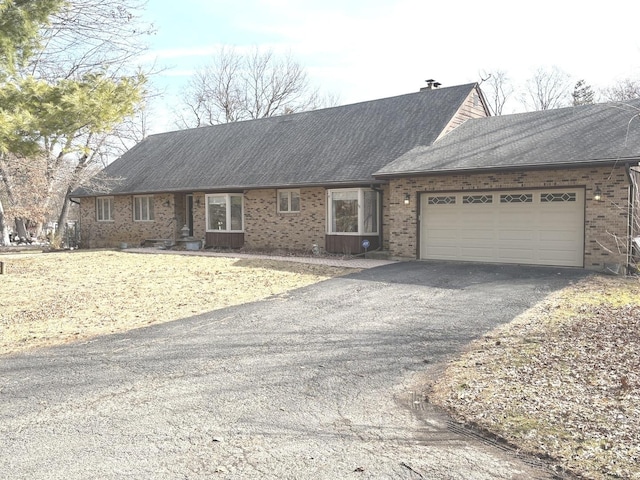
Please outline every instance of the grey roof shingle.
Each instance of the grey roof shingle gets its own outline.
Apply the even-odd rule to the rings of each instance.
[[[470,120],[429,146],[417,146],[375,173],[379,177],[420,173],[437,173],[492,169],[500,169],[587,164],[612,161],[637,162],[640,158],[640,99],[629,102],[598,104]]]
[[[432,143],[442,131],[476,85],[467,84],[343,106],[283,116],[152,135],[138,144],[104,170],[105,176],[122,179],[110,190],[114,194],[148,193],[170,191],[226,190],[265,187],[342,184],[374,182],[373,173],[413,147]],[[73,196],[91,195],[90,191],[78,190]]]

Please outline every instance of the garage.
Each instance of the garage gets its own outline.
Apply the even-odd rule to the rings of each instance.
[[[582,188],[551,189],[421,193],[420,198],[420,258],[446,260],[582,267],[584,252],[584,210],[585,192],[583,187]]]

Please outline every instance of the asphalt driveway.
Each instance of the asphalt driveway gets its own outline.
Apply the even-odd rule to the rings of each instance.
[[[436,479],[553,478],[544,467],[464,433],[422,400],[421,389],[432,374],[471,340],[501,323],[507,322],[553,291],[586,275],[580,270],[443,263],[407,262],[371,269],[258,302],[78,344],[0,358],[0,473],[10,479],[110,479],[297,478],[302,479],[423,478]]]

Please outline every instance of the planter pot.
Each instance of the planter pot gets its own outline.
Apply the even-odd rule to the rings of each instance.
[[[197,241],[186,241],[185,244],[185,249],[194,251],[200,249],[201,243],[198,239]]]

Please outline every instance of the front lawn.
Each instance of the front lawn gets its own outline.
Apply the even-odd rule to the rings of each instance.
[[[350,273],[353,269],[256,259],[248,260],[214,257],[130,253],[114,251],[77,251],[73,252],[16,255],[0,255],[6,273],[0,276],[0,355],[118,332],[186,317],[229,306],[259,300],[335,276]]]
[[[443,406],[460,419],[492,432],[525,451],[555,459],[560,467],[593,479],[618,478],[640,478],[640,280],[614,277],[592,276],[551,296],[543,302],[508,324],[495,330],[473,344],[467,353],[449,365],[443,377],[434,387],[430,400]]]

